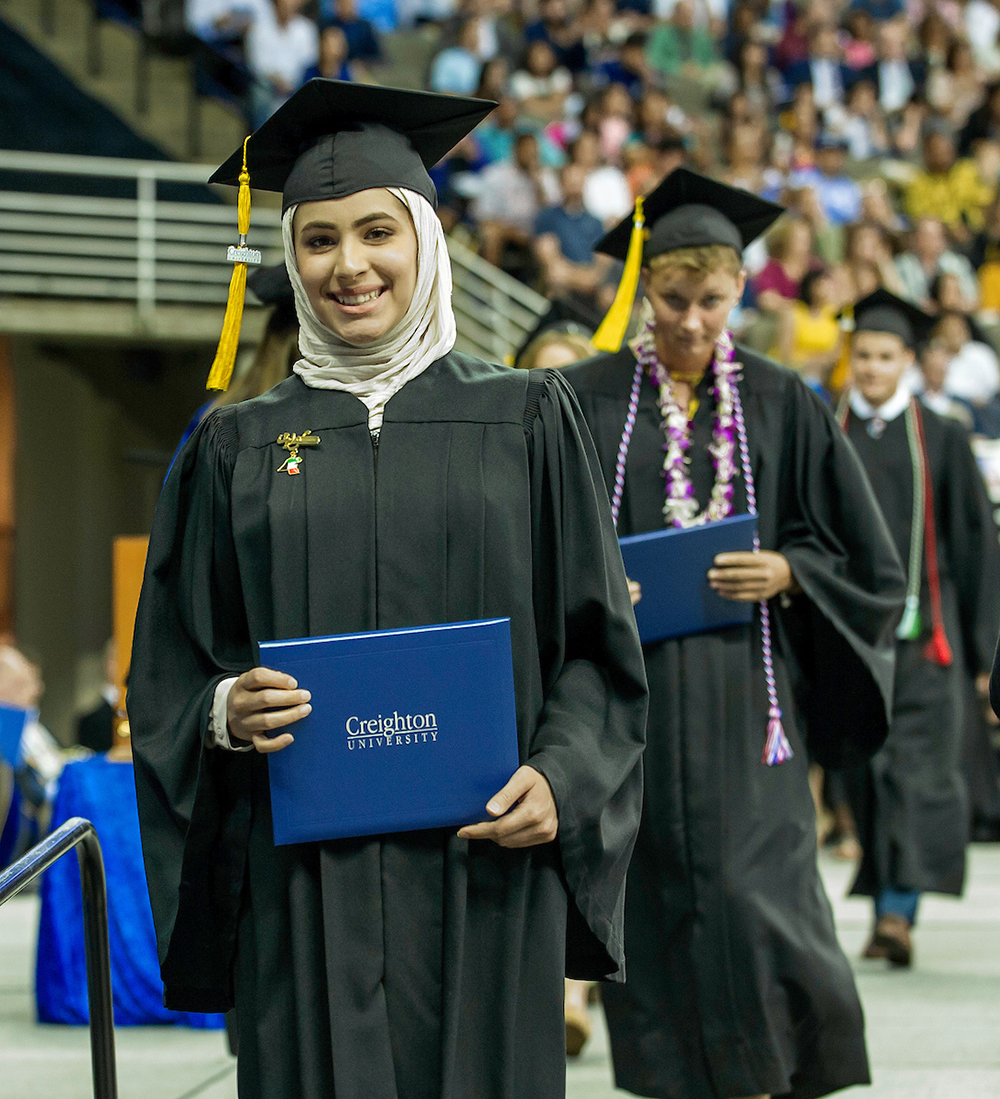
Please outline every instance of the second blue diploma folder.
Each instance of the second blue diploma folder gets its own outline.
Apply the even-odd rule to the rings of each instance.
[[[724,599],[710,587],[707,575],[717,554],[753,550],[757,517],[746,514],[687,528],[669,528],[621,538],[620,545],[627,576],[641,585],[642,597],[634,609],[640,637],[643,644],[752,622],[753,604]]]
[[[276,845],[442,827],[455,827],[488,819],[484,806],[508,781],[519,764],[509,618],[462,623],[260,643],[261,665],[292,675],[311,695],[312,713],[289,728],[295,743],[268,758],[274,837]]]

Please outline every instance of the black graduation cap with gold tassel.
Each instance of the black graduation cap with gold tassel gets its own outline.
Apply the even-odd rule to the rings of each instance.
[[[782,215],[784,207],[684,168],[677,168],[646,199],[638,198],[633,212],[605,235],[596,246],[596,251],[624,261],[625,267],[614,302],[592,341],[599,351],[616,352],[620,349],[628,327],[642,267],[655,257],[676,249],[720,244],[732,246],[739,254]]]
[[[283,104],[211,177],[210,182],[239,186],[239,244],[228,250],[234,266],[222,335],[208,383],[210,389],[226,389],[229,383],[238,345],[246,285],[246,264],[260,262],[260,253],[246,246],[250,213],[250,180],[256,188],[283,193],[282,212],[299,203],[337,199],[368,189],[398,187],[416,191],[436,207],[436,192],[428,171],[497,106],[493,101],[316,78],[309,81]]]

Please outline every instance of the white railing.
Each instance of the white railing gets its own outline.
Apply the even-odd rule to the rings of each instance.
[[[0,191],[0,294],[37,297],[112,300],[134,303],[141,319],[150,320],[161,303],[223,306],[232,270],[225,253],[236,237],[235,208],[227,203],[164,201],[157,196],[159,183],[204,184],[214,168],[208,165],[0,151],[0,170],[43,174],[71,179],[85,176],[135,182],[135,198],[85,197],[71,194]],[[534,327],[548,303],[541,296],[492,266],[457,241],[448,241],[454,276],[453,300],[459,333],[458,349],[502,362]],[[281,255],[279,211],[258,204],[253,208],[250,244],[262,250],[265,263],[279,262]]]
[[[448,245],[452,263],[454,288],[452,298],[458,332],[457,349],[497,362],[503,362],[518,349],[549,307],[549,302],[539,294],[487,262],[461,243],[449,237]]]

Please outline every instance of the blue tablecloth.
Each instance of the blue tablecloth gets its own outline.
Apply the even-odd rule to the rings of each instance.
[[[143,866],[132,763],[112,762],[102,755],[67,765],[62,774],[52,816],[52,829],[77,815],[93,821],[101,843],[107,881],[115,1024],[121,1026],[152,1024],[174,1024],[200,1028],[222,1028],[224,1016],[167,1011],[163,1006],[154,929]],[[44,875],[41,887],[41,914],[36,971],[37,1016],[40,1022],[83,1025],[89,1022],[79,869],[75,855],[60,858]]]

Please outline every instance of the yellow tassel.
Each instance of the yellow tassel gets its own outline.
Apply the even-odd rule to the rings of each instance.
[[[245,298],[248,263],[260,264],[261,260],[260,252],[246,247],[246,238],[249,231],[251,200],[247,162],[247,150],[248,138],[244,141],[242,170],[239,177],[238,218],[239,244],[229,249],[227,258],[235,264],[231,279],[226,312],[219,343],[207,383],[206,389],[225,391],[229,386],[238,349]]]
[[[614,300],[608,312],[591,341],[597,351],[614,352],[620,350],[628,328],[639,283],[646,234],[644,228],[644,198],[640,196],[636,199],[633,226],[623,272]]]
[[[227,307],[217,350],[206,386],[208,390],[224,391],[228,389],[234,367],[239,341],[244,304],[247,278],[247,264],[238,262],[234,267],[231,278]]]

